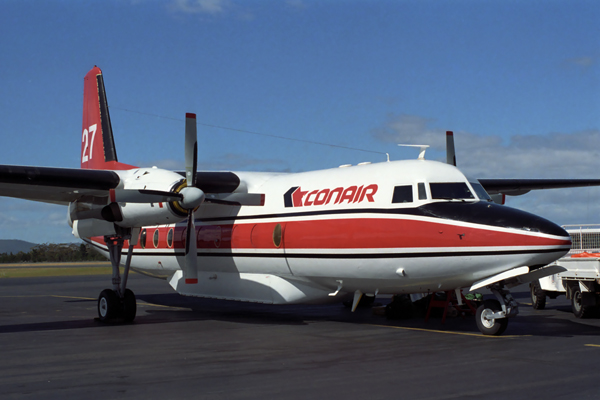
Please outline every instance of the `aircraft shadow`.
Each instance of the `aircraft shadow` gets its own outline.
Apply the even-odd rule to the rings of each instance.
[[[407,319],[393,320],[374,314],[370,307],[358,308],[354,313],[339,303],[320,305],[272,305],[187,297],[174,293],[162,294],[138,294],[138,315],[132,324],[139,325],[160,324],[190,321],[223,321],[243,324],[280,325],[306,325],[311,322],[322,321],[376,325],[432,331],[441,331],[479,334],[473,315],[450,317],[442,324],[440,314],[434,315],[426,323],[423,316],[415,316]],[[520,306],[525,312],[510,321],[505,335],[520,335],[550,337],[600,336],[600,321],[567,319],[571,307],[559,306],[532,313],[528,306]],[[26,332],[99,328],[108,328],[122,325],[118,323],[105,324],[90,316],[91,318],[8,325],[0,325],[0,334]],[[97,300],[78,300],[68,299],[64,303],[91,303]]]

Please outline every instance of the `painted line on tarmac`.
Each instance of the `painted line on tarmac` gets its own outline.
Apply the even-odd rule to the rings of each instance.
[[[165,308],[179,310],[192,310],[189,308],[175,306],[161,305],[149,303],[144,302],[143,305],[146,305],[154,307]]]
[[[50,295],[47,297],[64,298],[68,299],[87,300],[97,300],[97,298],[82,297],[70,296],[54,295]]]
[[[600,345],[598,344],[586,344],[583,346],[590,347],[595,347],[600,348]]]
[[[188,308],[184,308],[175,306],[160,305],[146,302],[144,301],[136,300],[138,306],[149,306],[163,308],[179,309],[184,310],[189,310]],[[48,297],[63,298],[71,299],[86,300],[91,300],[95,301],[98,299],[96,298],[81,297],[71,296],[51,295]]]
[[[81,300],[96,301],[98,298],[82,297],[75,296],[55,295],[8,295],[10,296],[3,295],[5,296],[0,296],[0,298],[37,298],[48,297],[70,299]],[[167,308],[181,310],[189,310],[189,308],[173,306],[154,304],[138,300],[137,301],[137,306],[148,306],[162,308]]]
[[[448,334],[466,336],[470,336],[482,338],[502,338],[506,339],[511,338],[518,338],[531,336],[533,335],[506,335],[496,336],[471,333],[462,332],[448,331],[439,330],[422,328],[404,327],[386,325],[368,324],[364,324],[367,325],[388,328],[405,330],[420,331],[426,332]]]

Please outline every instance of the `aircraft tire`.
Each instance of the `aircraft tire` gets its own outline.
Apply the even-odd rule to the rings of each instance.
[[[533,308],[537,310],[541,310],[545,308],[546,302],[546,294],[542,289],[538,280],[536,280],[530,283],[530,291],[532,304]]]
[[[121,313],[121,306],[118,295],[114,291],[109,289],[104,289],[100,294],[98,301],[98,314],[100,322],[109,322],[118,317]]]
[[[131,322],[135,319],[136,313],[136,299],[134,293],[130,289],[126,289],[123,300],[123,317],[125,322]]]
[[[508,323],[508,318],[504,318],[492,320],[487,320],[485,316],[496,312],[502,309],[499,301],[493,299],[489,299],[484,301],[482,305],[478,307],[476,314],[476,321],[478,329],[480,330],[482,334],[487,335],[499,336],[506,330]]]

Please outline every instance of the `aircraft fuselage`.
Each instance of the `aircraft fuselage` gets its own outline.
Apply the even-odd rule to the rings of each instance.
[[[467,287],[480,280],[520,266],[536,267],[545,265],[565,254],[570,248],[570,238],[562,228],[540,217],[488,201],[487,195],[476,181],[471,182],[455,167],[434,161],[407,160],[292,174],[236,172],[241,182],[235,192],[264,194],[264,206],[236,206],[204,203],[196,213],[199,282],[195,285],[184,284],[181,278],[185,244],[186,222],[149,226],[142,229],[139,243],[134,246],[132,268],[168,280],[182,294],[271,303],[292,303],[327,300],[329,294],[355,292],[389,294],[435,292]],[[174,184],[161,175],[166,171],[155,169],[117,171],[128,190],[127,182],[135,182],[136,188],[164,190]],[[168,203],[126,204],[131,209],[137,207],[139,215],[164,214],[167,218],[179,219]],[[98,250],[106,252],[104,241],[99,237],[93,241]]]

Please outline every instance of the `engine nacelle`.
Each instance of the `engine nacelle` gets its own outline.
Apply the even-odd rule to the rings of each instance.
[[[117,225],[127,228],[154,225],[172,224],[180,221],[186,217],[187,213],[183,213],[178,209],[177,204],[167,202],[153,203],[129,203],[112,203],[107,207],[113,207],[109,209],[104,208],[105,214],[104,218],[109,220],[112,218]],[[176,172],[155,168],[139,168],[141,169],[123,172],[119,172],[125,190],[155,190],[165,192],[178,192],[182,186],[183,177]]]
[[[155,193],[179,193],[186,185],[181,175],[171,171],[154,168],[142,168],[128,171],[116,171],[122,180],[118,188],[103,196],[86,196],[77,201],[70,204],[67,217],[69,225],[73,227],[73,234],[78,237],[113,235],[118,227],[129,228],[176,223],[186,218],[188,212],[178,201],[146,202],[164,198],[164,196]],[[127,193],[128,202],[119,202],[117,193]]]
[[[96,219],[87,219],[83,220],[76,220],[72,222],[72,232],[74,236],[81,239],[96,236],[111,236],[116,234],[116,231],[114,223]]]

